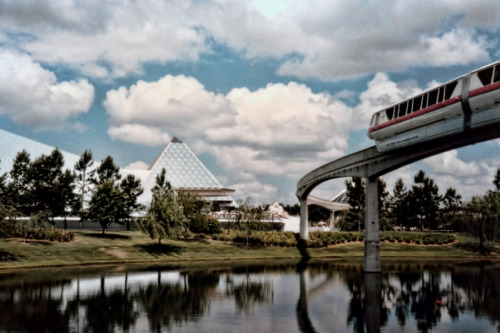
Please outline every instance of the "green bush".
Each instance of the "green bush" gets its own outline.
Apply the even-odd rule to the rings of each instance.
[[[407,232],[380,232],[380,241],[384,241],[400,243],[429,244],[448,244],[455,241],[455,235],[447,233]],[[249,241],[250,246],[267,246],[298,247],[299,235],[292,232],[255,231],[250,234]],[[326,247],[347,242],[364,241],[364,234],[356,232],[324,232],[316,231],[309,234],[309,239],[305,242],[305,246],[312,248]],[[245,232],[232,230],[226,230],[220,233],[212,235],[212,239],[237,243],[246,244],[247,236]]]
[[[449,244],[455,241],[455,236],[450,233],[428,232],[395,232],[390,231],[386,232],[380,232],[380,241],[384,241],[406,243],[411,243],[429,245],[437,244],[440,245]]]
[[[221,228],[220,223],[216,218],[207,215],[199,214],[193,218],[189,227],[190,231],[197,234],[201,234],[212,235],[217,234],[221,232]]]
[[[21,238],[35,240],[44,240],[64,242],[73,241],[74,239],[74,234],[65,230],[57,229],[51,226],[44,225],[34,226],[30,226],[28,222],[12,220],[4,220],[0,222],[0,238]]]

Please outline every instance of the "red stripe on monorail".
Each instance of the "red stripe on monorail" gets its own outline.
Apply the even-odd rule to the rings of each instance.
[[[469,92],[469,97],[472,97],[477,96],[482,94],[487,93],[494,90],[500,89],[500,82],[496,82],[494,83],[489,85],[473,90]]]
[[[450,99],[423,109],[392,120],[376,126],[369,128],[368,133],[370,133],[402,122],[422,115],[453,104],[457,103],[461,101],[461,96],[457,96]]]

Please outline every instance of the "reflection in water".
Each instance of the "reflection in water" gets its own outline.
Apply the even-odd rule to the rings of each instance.
[[[385,267],[383,274],[363,273],[361,267],[356,265],[348,266],[324,262],[305,265],[290,264],[261,266],[240,266],[235,268],[175,270],[160,268],[122,270],[90,273],[65,271],[45,277],[38,272],[22,272],[0,275],[0,332],[99,332],[232,331],[247,332],[264,331],[313,332],[333,331],[378,332],[382,329],[397,331],[403,328],[424,332],[444,330],[462,332],[472,326],[482,330],[500,331],[500,267],[496,265],[458,265],[446,267],[404,266]]]
[[[265,303],[272,302],[272,286],[270,282],[264,282],[260,281],[258,282],[252,281],[249,273],[247,271],[245,281],[236,284],[230,275],[227,279],[227,291],[226,295],[229,297],[234,296],[236,308],[238,313],[250,313],[253,308],[260,303]]]
[[[188,272],[182,274],[180,280],[173,283],[162,283],[161,274],[161,270],[158,274],[158,283],[149,284],[143,287],[139,287],[136,293],[136,298],[146,313],[151,331],[161,332],[163,327],[170,328],[173,322],[181,323],[185,321],[192,321],[203,316],[209,305],[209,293],[214,290],[218,283],[219,279],[219,273],[215,272],[203,272],[196,275],[193,275]]]
[[[296,309],[298,326],[301,333],[316,333],[308,313],[308,295],[309,289],[307,277],[307,270],[302,266],[299,272],[300,282],[300,294]]]

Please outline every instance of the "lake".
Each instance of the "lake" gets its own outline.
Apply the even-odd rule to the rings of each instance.
[[[236,332],[240,333],[287,332],[500,332],[500,264],[496,263],[383,263],[383,274],[363,274],[361,263],[332,261],[302,262],[273,261],[256,263],[241,262],[236,265],[220,263],[167,266],[120,266],[54,269],[38,269],[0,272],[0,332]]]

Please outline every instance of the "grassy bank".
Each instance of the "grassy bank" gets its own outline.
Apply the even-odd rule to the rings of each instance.
[[[262,246],[248,249],[241,245],[224,241],[204,240],[181,241],[171,240],[163,241],[161,245],[137,231],[110,232],[104,235],[99,232],[89,231],[75,232],[75,240],[71,242],[29,241],[25,242],[21,239],[7,239],[0,240],[0,269],[51,266],[104,264],[125,263],[139,263],[197,261],[256,259],[260,260],[273,259],[300,259],[303,253],[295,247]],[[500,246],[490,246],[489,254],[485,255],[478,252],[475,240],[459,236],[457,241],[451,244],[443,245],[426,245],[401,243],[385,241],[380,243],[382,260],[388,260],[392,258],[404,258],[413,260],[428,259],[463,259],[467,260],[483,259],[500,259]],[[306,250],[312,258],[363,258],[363,242],[358,241],[339,244],[323,248],[310,248]]]

